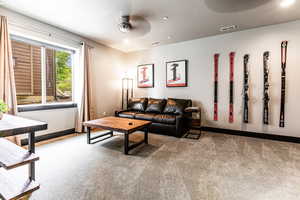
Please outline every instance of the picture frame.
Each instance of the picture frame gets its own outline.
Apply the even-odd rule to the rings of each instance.
[[[138,65],[137,70],[137,87],[140,88],[154,88],[154,64],[141,64],[143,65]]]
[[[188,85],[187,68],[188,60],[175,60],[177,61],[172,61],[166,62],[166,87],[187,87]]]

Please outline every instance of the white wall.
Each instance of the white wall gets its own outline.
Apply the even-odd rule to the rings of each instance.
[[[92,104],[94,108],[94,112],[93,114],[95,118],[102,117],[106,115],[113,115],[115,110],[119,109],[121,106],[121,80],[126,70],[126,67],[124,67],[124,54],[120,52],[110,48],[101,48],[97,47],[92,50],[91,55],[92,75],[91,79],[92,83]]]
[[[119,88],[121,87],[118,82],[120,79],[123,65],[121,64],[123,60],[124,54],[121,52],[84,38],[77,35],[30,18],[0,7],[0,15],[7,16],[9,24],[9,29],[11,33],[50,43],[64,46],[69,48],[78,49],[81,47],[80,42],[84,41],[94,48],[91,49],[91,57],[92,85],[93,97],[92,101],[95,103],[94,112],[95,117],[100,117],[105,112],[108,114],[112,114],[114,110],[118,109],[120,105],[120,93]],[[19,115],[38,120],[44,121],[48,123],[48,130],[37,134],[42,134],[51,133],[68,129],[74,128],[77,109],[75,108],[68,108],[66,109],[62,109],[39,111],[27,112],[19,113]],[[75,87],[74,93],[77,92]]]
[[[155,63],[155,88],[149,89],[137,89],[134,96],[147,96],[159,98],[164,97],[189,98],[193,100],[194,105],[200,105],[202,109],[202,114],[204,118],[204,125],[214,127],[278,134],[300,137],[300,127],[298,123],[300,111],[299,101],[300,97],[300,81],[299,77],[300,71],[299,61],[300,37],[300,21],[293,22],[265,27],[239,32],[227,34],[158,47],[149,50],[131,53],[127,56],[127,65],[130,70],[131,75],[136,78],[136,66],[140,64]],[[184,59],[189,60],[188,73],[188,88],[166,88],[165,83],[165,61]],[[287,79],[286,104],[286,128],[279,128],[280,90],[281,84],[280,45],[282,40],[288,40]],[[265,127],[262,123],[263,73],[263,52],[267,50],[270,51],[270,96],[271,94],[270,109],[271,125]],[[243,54],[250,54],[250,122],[248,125],[242,124],[242,106]],[[220,53],[219,80],[219,122],[213,121],[213,53]],[[234,105],[234,115],[235,119],[233,124],[228,123],[229,97],[229,51],[236,51],[235,68]]]
[[[24,117],[38,120],[43,121],[48,123],[48,129],[44,131],[37,132],[36,135],[41,135],[49,133],[53,133],[74,128],[75,120],[75,115],[78,109],[74,108],[66,108],[66,109],[46,110],[40,111],[22,112],[18,114],[23,117]]]

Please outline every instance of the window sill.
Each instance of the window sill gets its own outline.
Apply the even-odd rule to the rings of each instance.
[[[35,104],[29,105],[22,105],[18,106],[18,112],[26,112],[33,111],[50,110],[57,109],[72,108],[76,108],[78,104],[71,102],[68,103],[62,103],[44,104],[39,104],[33,105]]]

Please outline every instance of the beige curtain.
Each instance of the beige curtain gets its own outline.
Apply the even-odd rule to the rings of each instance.
[[[14,74],[13,64],[12,53],[11,42],[8,30],[7,19],[6,17],[2,16],[0,16],[0,21],[1,19],[0,26],[0,99],[1,99],[7,104],[8,104],[9,109],[9,113],[15,115],[17,114],[17,105],[16,92]],[[9,139],[13,141],[18,144],[20,144],[20,141],[16,138],[18,137],[10,137]]]
[[[92,104],[91,98],[92,94],[91,93],[91,85],[90,58],[90,47],[86,44],[84,42],[82,51],[83,67],[83,85],[81,102],[78,103],[78,114],[76,122],[76,132],[80,133],[84,131],[84,127],[82,125],[83,122],[92,119],[92,107],[91,102]]]

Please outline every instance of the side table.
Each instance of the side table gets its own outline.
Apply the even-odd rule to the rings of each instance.
[[[185,109],[185,112],[190,113],[192,117],[188,118],[189,122],[188,124],[189,126],[189,130],[185,136],[184,136],[185,138],[194,139],[198,140],[200,138],[201,134],[201,109],[198,107],[189,107]],[[196,118],[195,116],[196,114]]]

